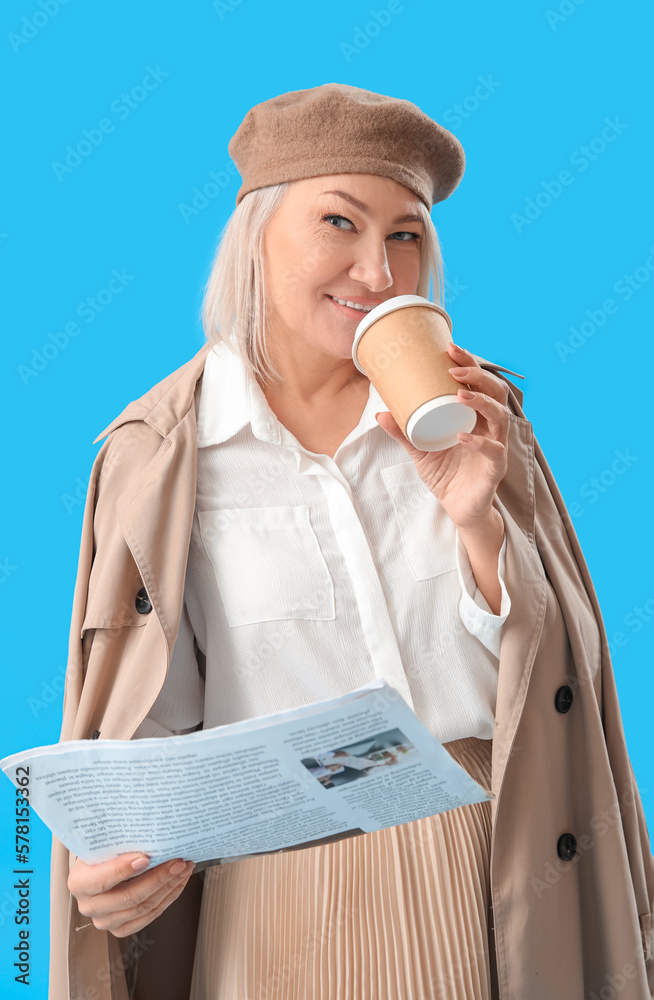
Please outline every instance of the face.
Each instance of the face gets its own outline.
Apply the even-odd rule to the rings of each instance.
[[[266,306],[269,316],[271,346],[277,343],[308,358],[323,355],[336,359],[350,358],[355,329],[367,310],[395,295],[416,293],[419,276],[423,227],[418,210],[418,196],[390,178],[364,174],[341,174],[301,180],[290,184],[264,235]]]

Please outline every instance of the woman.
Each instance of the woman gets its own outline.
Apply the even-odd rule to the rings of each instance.
[[[342,693],[383,674],[474,778],[492,785],[497,799],[341,843],[218,866],[201,882],[182,858],[144,872],[149,860],[139,853],[89,867],[54,845],[53,912],[69,913],[66,940],[53,929],[51,997],[336,998],[578,998],[617,989],[629,999],[654,995],[651,949],[654,870],[642,808],[625,747],[604,633],[594,592],[560,495],[520,408],[521,394],[494,366],[453,345],[450,353],[462,400],[478,414],[474,431],[442,454],[413,449],[351,357],[353,333],[364,310],[397,294],[441,291],[438,246],[428,210],[454,190],[463,174],[463,153],[456,139],[411,104],[340,84],[275,97],[249,112],[229,147],[244,180],[204,299],[208,344],[186,365],[132,404],[110,425],[89,486],[75,599],[62,738],[128,738],[186,732]]]

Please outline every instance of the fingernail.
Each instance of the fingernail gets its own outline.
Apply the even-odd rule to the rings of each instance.
[[[186,867],[186,863],[180,861],[172,865],[169,870],[169,875],[174,876],[182,873]]]
[[[460,353],[463,353],[463,349],[457,345],[453,343],[452,344],[451,346],[455,349],[454,350]]]
[[[449,372],[455,375],[460,376],[464,376],[469,374],[470,369],[467,367],[454,367],[450,369],[449,368]]]
[[[459,395],[464,398],[469,399],[475,398],[474,397],[474,393],[471,392],[467,390],[461,389],[458,390],[458,395]]]
[[[149,864],[149,857],[143,857],[137,859],[132,862],[131,866],[134,871],[141,871],[145,869]]]

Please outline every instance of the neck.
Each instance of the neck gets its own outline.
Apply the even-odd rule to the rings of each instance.
[[[280,378],[261,386],[268,399],[284,397],[307,406],[324,404],[333,401],[343,393],[349,394],[354,390],[361,388],[368,390],[369,380],[356,367],[351,358],[340,358],[328,355],[303,341],[296,341],[291,348],[270,338],[269,353]]]

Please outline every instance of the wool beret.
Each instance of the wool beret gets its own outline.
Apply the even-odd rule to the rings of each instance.
[[[429,208],[448,197],[458,185],[463,175],[465,163],[463,147],[455,136],[407,100],[394,98],[344,84],[329,83],[313,88],[285,93],[256,105],[248,111],[227,148],[243,180],[236,199],[237,206],[247,193],[256,189],[288,181],[339,173],[368,173],[389,177],[413,191]]]

